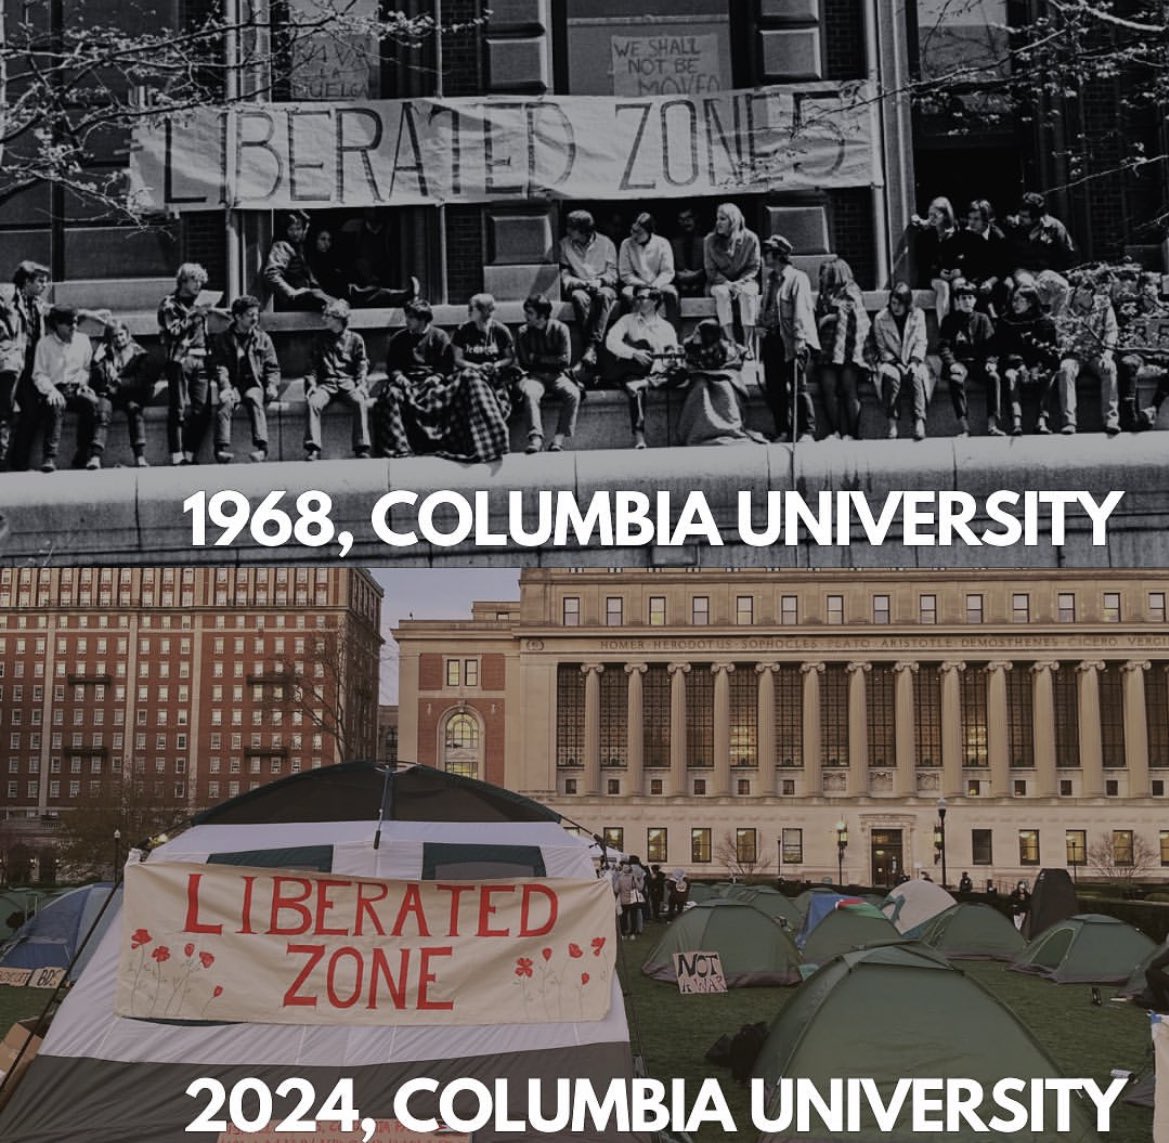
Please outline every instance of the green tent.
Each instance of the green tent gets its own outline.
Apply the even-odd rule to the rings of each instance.
[[[725,883],[696,882],[689,881],[689,895],[688,900],[693,903],[701,903],[714,898],[723,898],[729,885]]]
[[[1007,917],[986,903],[957,903],[907,934],[942,953],[949,959],[989,959],[1010,960],[1024,948],[1025,940]]]
[[[644,964],[642,971],[656,980],[676,982],[673,953],[718,952],[728,987],[791,985],[800,981],[799,955],[790,937],[779,924],[752,906],[741,902],[720,899],[706,902],[689,909],[669,926],[665,934]]]
[[[773,919],[784,923],[785,927],[794,932],[800,927],[801,919],[793,901],[777,890],[764,887],[760,887],[738,892],[734,898],[752,906]]]
[[[793,899],[802,921],[807,917],[813,898],[820,895],[830,895],[836,897],[843,895],[834,886],[824,885],[806,889]]]
[[[1165,941],[1148,952],[1134,968],[1128,979],[1116,995],[1132,999],[1144,996],[1148,989],[1146,971],[1149,965],[1155,957],[1169,949],[1169,936]]]
[[[809,934],[803,946],[802,954],[806,964],[822,964],[840,953],[860,948],[902,942],[906,939],[897,930],[894,925],[873,906],[862,904],[851,906],[841,906],[829,912]]]
[[[811,1080],[826,1098],[830,1079],[851,1076],[873,1077],[886,1104],[901,1078],[966,1078],[977,1080],[988,1093],[999,1079],[1010,1077],[1058,1077],[1061,1072],[1012,1012],[936,952],[912,943],[848,952],[821,967],[793,996],[772,1024],[753,1071],[770,1086],[769,1116],[777,1116],[783,1092],[776,1080]],[[926,1136],[912,1131],[912,1116],[903,1113],[892,1131],[881,1131],[866,1116],[861,1131],[844,1136],[826,1129],[798,1134],[793,1129],[759,1134],[759,1143],[824,1143],[844,1137],[855,1143],[918,1143]],[[1027,1134],[1028,1143],[1095,1143],[1097,1137],[1082,1100],[1072,1100],[1071,1130],[1059,1133],[1053,1128]],[[989,1136],[966,1126],[945,1139],[983,1143]],[[996,1113],[985,1108],[987,1120]],[[815,1114],[811,1124],[821,1126]]]
[[[1128,924],[1110,916],[1082,914],[1058,922],[1029,943],[1016,957],[1009,967],[1015,971],[1038,974],[1058,983],[1124,984],[1133,970],[1156,945],[1150,938]]]

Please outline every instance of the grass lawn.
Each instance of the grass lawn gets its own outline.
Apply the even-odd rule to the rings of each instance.
[[[53,992],[49,989],[20,988],[8,986],[0,986],[0,1040],[14,1022],[18,1020],[39,1015]]]
[[[796,991],[788,988],[735,989],[721,995],[681,996],[674,986],[650,980],[639,971],[662,930],[655,924],[639,940],[621,943],[622,969],[633,1042],[640,1040],[649,1075],[658,1079],[685,1078],[692,1099],[701,1080],[711,1075],[718,1079],[743,1139],[754,1139],[747,1088],[735,1084],[728,1069],[714,1067],[703,1059],[708,1048],[722,1033],[735,1033],[742,1024],[772,1020]],[[1007,971],[1000,962],[959,962],[959,967],[1013,1011],[1067,1076],[1090,1077],[1106,1085],[1113,1067],[1139,1072],[1152,1058],[1147,1014],[1128,1005],[1109,1003],[1110,988],[1101,989],[1106,1002],[1100,1008],[1092,1005],[1090,985],[1054,985],[1034,977]],[[1150,1143],[1152,1110],[1116,1103],[1107,1143]],[[704,1143],[726,1138],[720,1128],[709,1125],[696,1137]]]

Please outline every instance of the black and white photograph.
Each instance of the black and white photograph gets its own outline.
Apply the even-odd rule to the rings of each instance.
[[[898,539],[896,563],[931,563],[952,542],[971,563],[1167,563],[1160,481],[1169,317],[1166,298],[1165,15],[1158,3],[974,0],[645,3],[445,0],[392,7],[362,0],[156,4],[22,0],[5,11],[0,186],[0,442],[4,557],[18,562],[385,559],[409,563],[879,565],[884,536]],[[1033,488],[1125,493],[1102,540],[1086,507],[1022,501]],[[796,499],[820,530],[783,516]],[[915,539],[919,510],[936,525]],[[1014,527],[1034,539],[1010,550]]]

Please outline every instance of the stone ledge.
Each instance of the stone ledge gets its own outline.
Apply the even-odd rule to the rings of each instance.
[[[355,537],[350,561],[405,566],[671,566],[862,567],[935,566],[1132,567],[1169,565],[1169,489],[1165,483],[1162,439],[1157,435],[1111,439],[1099,435],[1064,438],[932,440],[911,446],[880,441],[687,449],[662,449],[509,456],[492,465],[462,465],[432,457],[387,461],[342,460],[272,465],[112,471],[98,483],[87,473],[62,472],[50,477],[6,480],[0,488],[0,561],[43,565],[185,563],[256,564],[338,559],[338,548],[264,547],[246,534],[231,547],[194,549],[182,502],[195,492],[235,488],[257,505],[273,489],[284,489],[289,508],[302,490],[323,489],[333,498],[333,523]],[[895,490],[961,490],[981,499],[998,489],[1089,490],[1098,500],[1113,489],[1128,490],[1110,522],[1106,546],[1093,547],[1086,519],[1079,515],[1070,523],[1064,548],[1052,548],[1042,527],[1036,547],[866,545],[859,530],[851,547],[747,546],[737,537],[737,495],[745,490],[760,507],[769,491],[797,490],[812,504],[820,491],[861,490],[874,504]],[[541,490],[570,490],[583,508],[597,491],[633,490],[670,492],[675,514],[690,491],[702,491],[727,543],[717,548],[696,542],[681,546],[542,547],[419,544],[390,548],[376,537],[369,520],[376,501],[390,489],[411,489],[421,499],[436,489],[487,497],[489,530],[506,532],[509,491],[522,492],[528,518]],[[394,517],[394,526],[405,532],[413,523],[413,512]],[[442,508],[435,517],[449,525],[453,513]],[[994,522],[975,519],[975,531]]]

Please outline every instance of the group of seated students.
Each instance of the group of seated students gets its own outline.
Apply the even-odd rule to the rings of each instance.
[[[685,444],[761,442],[767,438],[745,425],[747,363],[757,360],[776,439],[815,441],[818,415],[807,381],[815,374],[831,439],[860,439],[862,384],[872,384],[886,421],[883,436],[897,437],[903,402],[911,407],[914,439],[924,439],[927,405],[939,376],[947,382],[960,436],[970,434],[967,392],[974,381],[985,386],[989,435],[1022,434],[1025,405],[1036,405],[1035,432],[1076,432],[1078,378],[1091,373],[1100,384],[1103,425],[1108,434],[1152,427],[1168,391],[1169,310],[1160,297],[1160,277],[1129,266],[1073,269],[1074,245],[1038,195],[1028,195],[1003,232],[986,200],[972,201],[961,229],[948,199],[933,200],[926,219],[914,218],[922,278],[933,286],[938,323],[934,342],[908,283],[897,282],[872,320],[847,261],[831,257],[820,263],[818,291],[792,262],[793,245],[780,234],[759,241],[733,203],[719,205],[711,232],[701,236],[692,208],[678,212],[678,236],[667,242],[647,211],[636,215],[619,249],[585,210],[571,211],[558,249],[562,292],[575,311],[582,351],[575,361],[571,335],[544,294],[527,297],[516,334],[496,318],[491,294],[472,296],[467,320],[450,334],[439,328],[415,278],[405,287],[386,285],[387,241],[372,213],[349,225],[366,261],[337,276],[304,252],[310,219],[295,211],[271,249],[263,274],[277,307],[317,310],[325,326],[313,341],[305,385],[305,457],[315,461],[322,452],[321,413],[336,400],[350,407],[354,456],[432,454],[466,462],[494,461],[509,451],[509,419],[521,419],[529,453],[563,450],[573,436],[585,396],[597,383],[619,386],[627,396],[633,447],[646,448],[646,396],[655,387],[684,390],[676,440]],[[43,429],[43,471],[55,470],[65,412],[79,414],[75,467],[100,468],[113,412],[125,412],[136,465],[147,466],[145,408],[154,393],[148,357],[122,321],[42,301],[50,276],[44,266],[24,261],[16,269],[12,301],[0,300],[0,466],[28,469],[34,433]],[[214,419],[214,455],[221,464],[232,461],[232,414],[242,405],[249,420],[253,462],[269,458],[267,408],[283,380],[273,341],[261,325],[262,302],[249,294],[233,299],[223,332],[211,333],[206,271],[187,262],[158,310],[168,401],[167,434],[171,464],[194,464]],[[363,336],[349,328],[353,305],[402,306],[406,325],[389,339],[385,381],[371,388],[369,359]],[[711,297],[716,314],[679,339],[680,297]],[[540,403],[550,393],[560,402],[554,432],[546,438]],[[76,329],[81,316],[105,325],[98,347]],[[314,234],[318,256],[331,248],[324,228]]]

